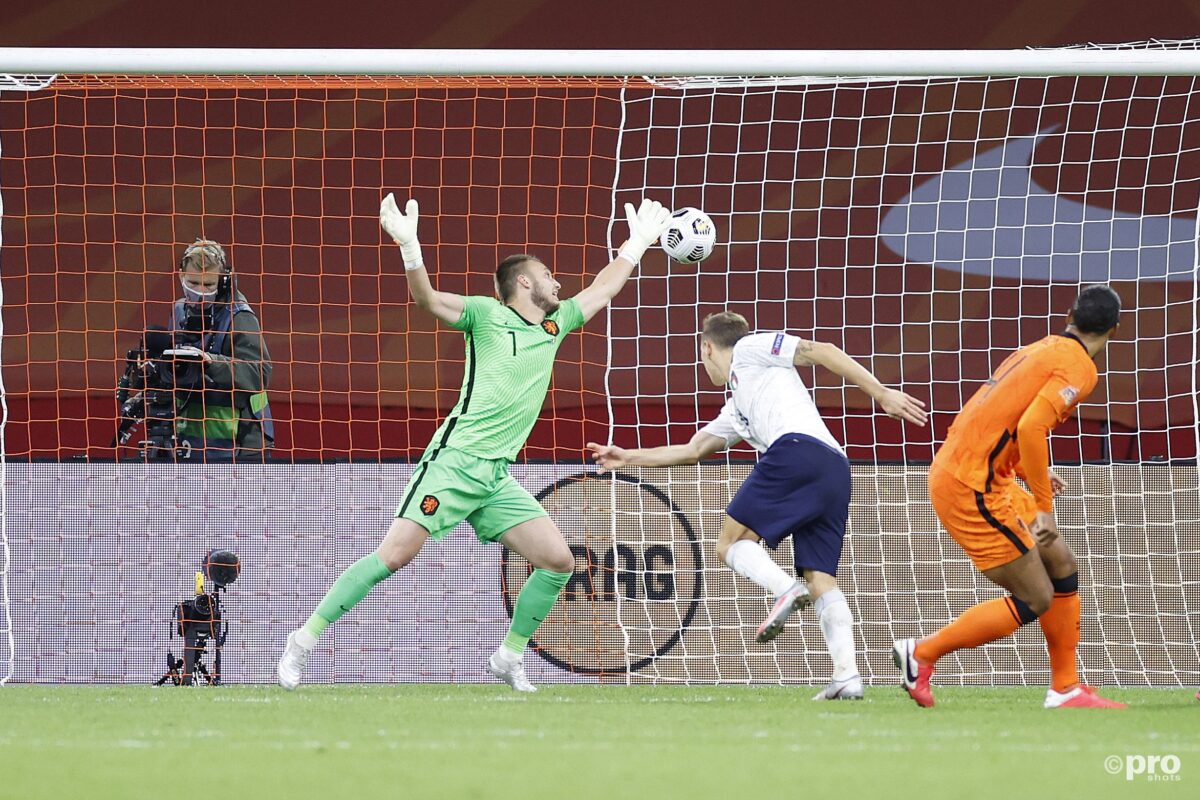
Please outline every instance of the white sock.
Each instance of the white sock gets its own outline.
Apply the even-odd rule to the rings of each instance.
[[[833,663],[833,680],[845,680],[858,675],[853,628],[853,618],[845,596],[840,589],[834,588],[825,592],[815,601],[814,610],[818,617],[820,627]]]
[[[747,540],[740,540],[733,543],[726,552],[726,564],[737,573],[763,588],[776,597],[790,589],[796,580],[774,561],[766,550],[757,543]]]
[[[493,657],[499,660],[511,663],[515,663],[523,661],[523,653],[517,653],[506,647],[503,644],[494,651]]]
[[[311,651],[315,646],[318,639],[302,627],[297,629],[293,638],[294,643],[306,650]]]

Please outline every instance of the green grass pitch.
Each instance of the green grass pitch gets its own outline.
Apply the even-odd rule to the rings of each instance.
[[[0,688],[0,798],[155,798],[179,797],[364,799],[369,798],[723,798],[888,798],[1037,798],[1200,797],[1200,703],[1186,690],[1109,690],[1105,694],[1131,704],[1130,711],[1042,710],[1043,689],[937,689],[937,708],[920,710],[896,687],[873,687],[862,702],[813,703],[809,687],[692,687],[544,686],[536,696],[518,696],[502,686],[401,685],[307,686],[292,694],[272,687],[173,688],[21,686]],[[1166,782],[1108,774],[1105,758],[1172,754],[1180,759],[1177,780]]]

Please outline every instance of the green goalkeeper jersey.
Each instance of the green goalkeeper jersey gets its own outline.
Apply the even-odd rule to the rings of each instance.
[[[502,459],[513,461],[525,443],[540,412],[548,389],[557,350],[566,335],[582,326],[585,321],[577,301],[570,297],[538,325],[526,320],[513,309],[490,297],[466,296],[462,316],[451,326],[466,333],[466,360],[463,384],[457,404],[435,433],[425,457],[444,447],[450,447],[482,459]]]

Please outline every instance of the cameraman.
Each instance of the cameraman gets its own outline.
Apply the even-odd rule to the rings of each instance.
[[[184,251],[177,270],[184,297],[174,302],[172,328],[176,351],[188,351],[187,357],[203,361],[204,389],[192,393],[177,413],[176,435],[191,447],[190,460],[219,461],[265,461],[275,438],[266,392],[272,368],[259,321],[243,295],[238,291],[224,248],[214,241],[198,239]]]

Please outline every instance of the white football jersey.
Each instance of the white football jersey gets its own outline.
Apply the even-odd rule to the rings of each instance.
[[[727,386],[730,395],[719,416],[702,429],[705,433],[723,438],[730,447],[743,439],[760,452],[764,452],[780,437],[790,433],[799,433],[815,438],[844,455],[844,451],[826,426],[806,386],[796,370],[793,361],[799,338],[781,332],[750,334],[735,343]]]

